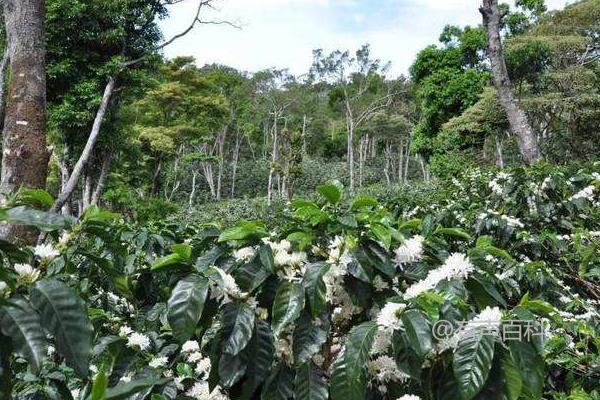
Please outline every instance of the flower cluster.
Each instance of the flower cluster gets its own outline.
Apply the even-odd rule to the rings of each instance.
[[[423,247],[424,239],[421,235],[417,235],[407,240],[395,251],[396,257],[396,264],[401,265],[408,264],[420,261],[423,256]]]
[[[427,291],[435,289],[438,284],[444,280],[461,279],[467,278],[470,273],[473,272],[474,268],[468,257],[461,253],[454,253],[449,256],[441,267],[430,271],[425,279],[415,283],[407,289],[404,295],[404,299],[412,299]]]
[[[292,251],[291,244],[288,240],[282,240],[279,242],[273,242],[267,239],[262,241],[270,246],[274,255],[274,262],[277,269],[277,275],[282,279],[289,281],[297,281],[301,280],[305,272],[305,264],[307,260],[307,253],[300,251]]]

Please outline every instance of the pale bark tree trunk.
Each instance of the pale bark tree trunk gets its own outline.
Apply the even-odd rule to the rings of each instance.
[[[221,133],[218,137],[218,165],[217,182],[216,199],[219,200],[221,199],[222,184],[222,180],[224,169],[224,148],[227,131],[228,127],[226,125]]]
[[[304,113],[303,117],[302,134],[302,141],[303,141],[302,145],[302,149],[303,155],[307,155],[306,137],[307,121],[307,117]]]
[[[62,208],[62,207],[72,194],[86,165],[89,161],[98,138],[110,100],[116,84],[116,77],[112,76],[106,86],[99,108],[97,112],[86,144],[73,170],[65,188],[61,191],[52,208],[52,211],[56,211]]]
[[[404,173],[404,177],[403,182],[407,182],[408,180],[409,169],[410,163],[410,141],[411,140],[407,141],[406,150],[406,163]]]
[[[70,154],[70,147],[65,143],[62,156],[60,157],[57,156],[59,167],[61,179],[60,192],[64,191],[70,176],[69,164]],[[60,210],[63,215],[71,215],[71,201],[66,201]]]
[[[83,178],[84,186],[82,192],[82,207],[84,211],[90,206],[92,194],[92,185],[93,183],[91,171],[88,169],[84,174],[84,180]]]
[[[390,160],[391,155],[390,152],[390,145],[389,143],[385,143],[385,148],[384,152],[385,162],[384,173],[386,180],[387,185],[391,185],[390,172],[390,167],[391,169]]]
[[[278,131],[277,127],[278,121],[278,114],[279,113],[275,112],[274,119],[273,131],[272,148],[272,159],[271,164],[268,181],[267,202],[269,206],[272,204],[273,194],[273,189],[275,168],[278,158],[277,150],[278,142]]]
[[[98,205],[103,192],[106,186],[107,181],[110,170],[110,166],[112,162],[113,156],[112,154],[107,154],[103,160],[101,168],[96,187],[93,192],[90,204],[93,205]]]
[[[4,85],[6,77],[6,72],[8,67],[9,61],[9,49],[8,44],[4,51],[2,59],[0,62],[0,116],[4,117],[5,105],[5,94]]]
[[[237,170],[237,166],[238,166],[240,146],[241,142],[239,136],[239,131],[236,135],[236,140],[233,154],[232,169],[232,173],[231,194],[231,198],[235,198],[235,190]]]
[[[529,165],[541,158],[541,153],[527,116],[522,108],[518,99],[514,93],[508,73],[503,53],[500,31],[502,16],[498,8],[498,0],[483,0],[483,5],[480,9],[483,19],[488,41],[488,49],[493,77],[494,84],[498,92],[500,101],[507,115],[511,132],[516,136],[521,155],[525,163]]]
[[[503,168],[504,168],[504,162],[503,153],[502,140],[497,136],[495,137],[496,153],[496,163],[498,167]]]
[[[46,85],[44,19],[45,5],[43,0],[3,0],[3,7],[8,49],[8,57],[10,61],[10,76],[7,105],[3,129],[3,151],[0,187],[0,196],[15,193],[20,187],[35,188],[45,188],[50,154],[47,149],[45,136],[46,120]],[[10,225],[5,225],[0,228],[0,237],[4,239],[19,238],[26,242],[35,242],[35,233],[32,229]],[[6,198],[2,197],[2,203]]]
[[[196,190],[196,185],[198,173],[195,171],[193,171],[192,188],[192,189],[189,196],[189,208],[192,208]]]
[[[398,152],[399,156],[398,161],[398,183],[401,184],[403,183],[404,165],[404,144],[402,140],[398,146]]]
[[[349,167],[350,189],[353,193],[355,184],[354,183],[354,148],[353,144],[354,132],[354,123],[350,109],[348,104],[348,110],[349,114],[347,118],[348,118],[348,145],[347,154]]]
[[[158,154],[157,158],[155,168],[153,175],[151,191],[152,196],[157,196],[160,190],[160,180],[162,168],[162,156]]]

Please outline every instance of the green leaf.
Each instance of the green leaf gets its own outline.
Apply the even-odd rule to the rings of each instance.
[[[169,379],[165,378],[159,378],[151,377],[149,378],[138,379],[125,383],[120,383],[114,387],[107,389],[104,400],[124,400],[137,393],[152,387],[159,386],[169,382]]]
[[[424,313],[418,310],[412,309],[413,310],[408,310],[402,313],[401,319],[405,328],[406,335],[409,343],[418,356],[423,357],[432,350],[433,346],[432,329],[430,324]]]
[[[250,342],[244,351],[244,356],[248,364],[246,372],[246,377],[243,388],[242,399],[251,399],[256,389],[268,378],[273,359],[274,349],[274,340],[272,332],[269,325],[264,321],[257,321],[254,328],[254,334]]]
[[[504,383],[504,391],[508,400],[518,400],[521,394],[523,383],[520,370],[516,360],[510,351],[504,350],[502,353],[502,357],[500,361],[502,372],[502,376]]]
[[[104,366],[101,366],[99,370],[94,379],[90,396],[90,400],[104,400],[108,385],[108,379],[104,371]]]
[[[453,370],[455,379],[458,385],[459,390],[464,400],[471,400],[481,391],[487,379],[493,364],[495,338],[483,329],[475,329],[467,334],[459,343],[453,357]]]
[[[67,217],[54,213],[46,212],[33,209],[24,206],[20,206],[7,210],[5,214],[1,215],[1,219],[6,221],[10,224],[32,226],[37,228],[45,232],[50,232],[70,228],[75,223],[75,219],[71,217]]]
[[[62,282],[52,279],[47,279],[37,282],[31,290],[30,299],[33,306],[39,311],[44,328],[50,332],[55,338],[57,351],[65,358],[67,365],[73,368],[80,377],[84,378],[88,376],[93,332],[93,328],[86,313],[84,305],[80,298],[76,295]]]
[[[42,189],[29,189],[21,188],[18,193],[17,197],[17,201],[24,204],[34,208],[45,208],[47,209],[53,206],[54,201],[53,197],[46,191]]]
[[[281,363],[272,369],[271,373],[264,386],[261,397],[262,400],[287,400],[293,396],[294,372],[285,363]]]
[[[173,253],[166,256],[161,257],[155,260],[151,265],[151,270],[156,271],[161,270],[173,266],[182,264],[186,259],[181,256],[181,254]]]
[[[507,306],[506,302],[502,296],[498,291],[493,284],[483,277],[476,274],[465,282],[465,285],[473,297],[480,308],[484,308],[490,306],[502,305],[503,307]]]
[[[240,221],[237,225],[222,232],[219,237],[218,242],[224,242],[232,240],[238,240],[255,239],[265,237],[269,235],[262,223],[254,221]]]
[[[335,180],[325,184],[317,186],[316,190],[320,194],[324,196],[330,204],[337,204],[341,199],[343,192],[343,186],[340,181]]]
[[[459,228],[443,228],[439,227],[441,228],[436,229],[434,233],[434,234],[439,235],[448,236],[462,239],[467,240],[471,240],[471,236],[466,232],[463,230]]]
[[[377,325],[373,322],[366,322],[351,329],[347,337],[346,343],[343,349],[337,357],[332,367],[331,385],[330,387],[332,400],[364,400],[366,396],[367,381],[365,368],[377,329]]]
[[[17,353],[28,361],[33,371],[37,373],[40,369],[47,350],[47,344],[40,318],[38,314],[24,298],[13,298],[6,302],[0,309],[0,328],[3,334],[12,339],[12,343],[14,348]]]
[[[304,312],[297,322],[293,337],[293,351],[295,364],[300,365],[305,363],[321,350],[322,345],[326,342],[329,329],[329,320],[326,318],[313,321],[310,314]]]
[[[224,307],[222,316],[223,334],[223,352],[235,356],[239,354],[248,344],[253,334],[253,330],[255,322],[255,317],[253,309],[246,304],[229,303]]]
[[[296,369],[294,400],[326,400],[328,397],[328,386],[323,374],[317,366],[312,363],[312,361],[306,362]]]
[[[248,362],[242,354],[234,355],[236,356],[226,353],[221,353],[218,365],[220,382],[224,388],[230,388],[236,384],[244,375],[248,366]]]
[[[377,207],[379,203],[378,202],[374,197],[368,196],[359,196],[352,201],[351,209],[354,210],[359,210],[363,208],[368,208],[366,207],[372,208]]]
[[[541,399],[543,391],[546,372],[545,364],[543,359],[537,352],[535,348],[532,344],[523,341],[511,340],[509,344],[510,351],[516,363],[522,378],[522,396],[534,399]]]
[[[181,244],[175,244],[171,246],[171,251],[176,254],[177,254],[182,257],[181,258],[185,260],[189,260],[191,258],[192,250],[191,246],[189,244],[183,243]]]
[[[390,278],[394,278],[396,270],[394,265],[389,256],[389,254],[386,249],[382,248],[379,244],[373,241],[369,241],[361,246],[362,249],[366,255],[368,260],[372,266],[374,268],[381,272]]]
[[[190,339],[201,317],[208,291],[208,279],[196,275],[190,275],[179,281],[173,290],[168,301],[167,316],[169,324],[173,331],[173,335],[179,342],[184,342]]]
[[[304,299],[305,301],[304,291],[301,285],[291,282],[286,282],[281,283],[276,293],[272,310],[272,325],[274,333],[278,336],[282,332],[284,328],[298,318],[304,306]]]
[[[386,248],[389,248],[391,244],[391,240],[392,240],[390,229],[384,225],[375,223],[371,227],[371,231],[378,240],[385,245]]]
[[[215,264],[217,260],[222,254],[222,250],[218,245],[214,245],[212,248],[201,256],[197,258],[194,267],[197,271],[202,273],[209,267]]]
[[[238,267],[233,273],[233,275],[241,290],[245,292],[250,293],[259,288],[264,281],[272,274],[263,264],[260,259],[260,255],[256,255],[248,262]]]
[[[330,265],[324,262],[319,262],[307,265],[303,280],[303,285],[305,288],[312,316],[316,317],[322,314],[327,309],[326,296],[326,286],[323,280],[323,276],[329,271]]]
[[[273,252],[269,244],[263,244],[259,249],[259,257],[262,264],[269,272],[275,272],[275,266]]]

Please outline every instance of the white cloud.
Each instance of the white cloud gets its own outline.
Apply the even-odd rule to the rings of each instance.
[[[364,0],[360,2],[356,0],[221,0],[218,4],[219,12],[210,12],[204,15],[203,19],[228,20],[241,24],[242,30],[222,25],[202,25],[166,49],[166,56],[194,55],[200,64],[209,63],[223,63],[243,70],[254,71],[271,67],[288,68],[295,74],[306,73],[312,60],[312,50],[319,47],[328,50],[349,48],[353,50],[367,42],[372,45],[374,56],[385,61],[392,61],[392,74],[406,73],[417,52],[426,46],[436,42],[443,27],[447,24],[463,25],[480,23],[480,17],[477,7],[480,0]],[[170,17],[161,24],[166,38],[186,28],[194,14],[195,0],[188,0],[173,7]],[[567,0],[547,0],[550,9],[563,7]]]

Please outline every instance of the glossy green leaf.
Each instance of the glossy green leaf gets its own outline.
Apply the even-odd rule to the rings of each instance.
[[[340,182],[336,180],[322,185],[317,186],[316,190],[320,194],[325,197],[330,204],[337,204],[341,200],[343,192],[343,186]]]
[[[269,377],[263,388],[261,396],[261,400],[287,400],[293,396],[294,376],[294,371],[289,367],[283,363],[280,363],[273,368]]]
[[[433,347],[432,328],[425,314],[418,310],[408,310],[402,313],[401,319],[403,323],[408,341],[416,354],[422,357],[431,351]]]
[[[372,208],[377,207],[379,203],[378,202],[374,197],[368,196],[359,196],[354,199],[354,200],[351,205],[351,209],[354,210],[359,210],[363,208]]]
[[[329,320],[326,318],[313,320],[309,314],[305,312],[297,321],[293,336],[293,348],[294,360],[297,365],[303,364],[310,360],[312,356],[320,352],[322,345],[326,342],[329,331]]]
[[[25,299],[21,298],[12,298],[0,308],[0,329],[3,335],[11,338],[14,350],[21,356],[27,360],[34,372],[39,371],[47,351],[47,343],[42,326],[42,322],[39,315]]]
[[[58,353],[65,357],[66,363],[74,369],[79,376],[87,377],[89,370],[93,329],[86,313],[82,300],[62,282],[52,279],[48,279],[37,282],[31,290],[30,302],[39,312],[44,328],[54,336]]]
[[[167,316],[169,324],[172,328],[174,337],[181,342],[185,342],[191,338],[198,323],[202,315],[208,291],[208,279],[197,275],[189,275],[177,283],[170,296],[167,307]]]
[[[328,387],[327,382],[319,368],[311,361],[308,361],[296,368],[296,373],[294,389],[294,400],[326,400],[328,397]]]
[[[241,240],[261,238],[269,235],[265,228],[261,223],[254,221],[240,221],[237,225],[222,232],[218,239],[219,242],[224,242],[232,240]]]
[[[455,379],[458,385],[459,390],[464,400],[471,400],[481,391],[489,375],[493,363],[495,338],[483,329],[475,329],[460,340],[453,356],[453,370]]]
[[[94,379],[90,396],[90,400],[104,400],[106,393],[108,385],[108,379],[104,371],[103,365],[99,370]]]
[[[331,266],[323,262],[318,263],[314,263],[307,265],[303,280],[303,285],[305,288],[312,316],[316,317],[322,314],[327,309],[326,294],[326,287],[322,277],[329,271]]]
[[[343,349],[338,355],[332,367],[332,373],[330,385],[331,397],[332,400],[364,400],[366,396],[367,381],[365,368],[377,329],[377,325],[373,322],[366,322],[351,329],[347,337],[346,343]]]
[[[273,304],[272,315],[272,325],[275,335],[279,335],[287,326],[299,317],[304,305],[305,298],[304,291],[301,285],[291,282],[285,282],[281,283],[276,293]]]
[[[251,399],[254,393],[264,381],[268,378],[272,365],[274,350],[274,338],[269,324],[264,321],[257,321],[254,328],[254,334],[250,342],[244,351],[244,357],[247,361],[246,378],[244,382],[243,389],[242,399]]]
[[[114,387],[107,389],[104,400],[124,400],[137,393],[152,387],[163,385],[170,380],[166,378],[141,378],[143,379],[138,379],[125,383],[119,383]]]
[[[238,303],[230,303],[225,305],[222,315],[223,343],[223,352],[235,356],[239,354],[249,343],[253,333],[255,321],[255,317],[253,309],[246,304]]]
[[[63,216],[59,214],[32,209],[25,206],[20,206],[8,210],[2,214],[2,220],[4,220],[11,224],[31,226],[35,227],[45,232],[50,232],[70,228],[75,222],[75,218]]]

